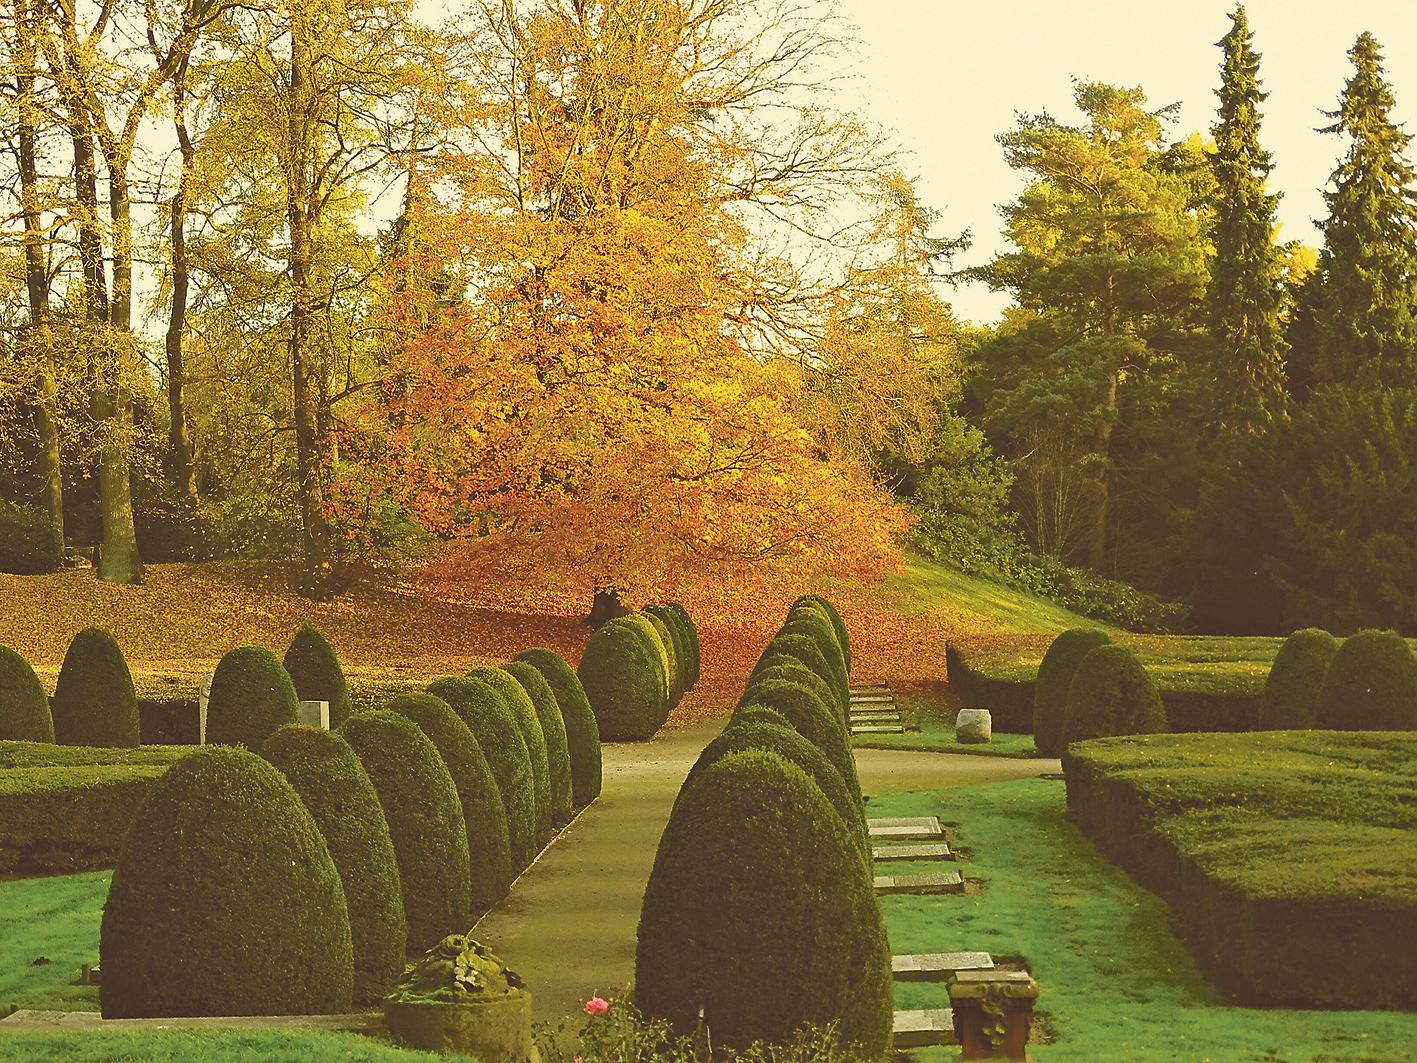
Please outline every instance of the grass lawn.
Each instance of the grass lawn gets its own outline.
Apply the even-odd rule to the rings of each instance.
[[[1013,633],[1059,632],[1075,626],[1099,625],[1049,601],[1006,586],[968,575],[956,569],[907,552],[905,570],[886,580],[886,588],[896,596],[896,606],[906,615],[942,611],[973,614],[986,620],[998,631]]]
[[[1199,975],[1188,953],[1167,927],[1167,906],[1105,860],[1066,819],[1064,788],[1060,781],[1033,780],[939,791],[879,794],[870,799],[873,816],[936,815],[957,828],[959,848],[972,857],[960,867],[967,879],[983,880],[982,894],[932,897],[890,896],[881,898],[893,952],[988,951],[996,957],[1024,957],[1041,987],[1039,1006],[1055,1042],[1029,1047],[1037,1063],[1202,1063],[1411,1063],[1417,1043],[1417,1014],[1393,1012],[1312,1011],[1246,1008],[1230,1005]],[[948,1007],[948,991],[941,985],[897,983],[896,1008]],[[911,1050],[920,1063],[953,1063],[957,1047]],[[890,864],[890,872],[905,873],[910,865]]]
[[[459,1054],[442,1055],[400,1048],[389,1042],[357,1034],[285,1030],[202,1030],[152,1030],[109,1032],[0,1034],[0,1057],[11,1063],[137,1063],[311,1063],[476,1063],[471,1057]]]
[[[933,698],[908,694],[897,694],[896,699],[906,733],[852,736],[853,748],[897,749],[946,752],[998,757],[1019,758],[1035,756],[1036,752],[1033,735],[995,733],[988,744],[968,744],[958,742],[955,737],[954,718],[958,708]]]

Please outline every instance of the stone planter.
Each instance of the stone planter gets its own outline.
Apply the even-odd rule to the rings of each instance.
[[[949,986],[955,1031],[962,1049],[960,1060],[1004,1060],[1027,1063],[1026,1047],[1033,1008],[1039,994],[1038,984],[1025,972],[994,970],[960,971]]]
[[[530,994],[524,990],[513,990],[507,994],[464,1002],[404,1001],[385,1000],[385,1021],[389,1031],[401,1037],[414,1048],[443,1053],[465,1053],[485,1063],[526,1063],[534,1058],[530,1018]]]

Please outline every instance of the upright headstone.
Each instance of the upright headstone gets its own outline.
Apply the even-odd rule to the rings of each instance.
[[[956,731],[956,740],[961,743],[990,743],[992,734],[992,718],[989,710],[980,708],[961,708],[958,713],[955,725]]]
[[[214,675],[208,674],[202,678],[199,690],[199,744],[205,745],[205,733],[207,724],[208,704]]]
[[[322,700],[299,701],[299,722],[305,725],[317,727],[324,730],[330,730],[329,709],[329,702]]]

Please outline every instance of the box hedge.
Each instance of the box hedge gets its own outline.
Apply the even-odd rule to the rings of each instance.
[[[642,610],[638,615],[649,621],[653,626],[666,655],[666,679],[668,706],[668,711],[672,711],[679,703],[682,697],[685,685],[685,679],[679,657],[679,647],[669,626],[661,617],[652,612]]]
[[[663,722],[664,689],[660,660],[640,628],[628,622],[628,618],[616,618],[604,624],[590,636],[576,670],[594,716],[601,741],[638,740],[651,738]]]
[[[840,684],[838,674],[831,666],[822,652],[815,638],[799,632],[780,633],[770,640],[750,675],[750,680],[757,675],[771,657],[778,654],[796,658],[828,684],[832,690],[833,700],[829,707],[833,711],[844,728],[849,708],[849,691]]]
[[[0,646],[0,741],[17,741],[54,743],[55,735],[50,703],[42,683],[26,660],[10,647]]]
[[[848,733],[829,707],[824,704],[810,688],[787,680],[760,680],[750,684],[739,704],[740,708],[752,705],[760,705],[779,711],[800,734],[818,748],[837,769],[853,796],[859,800],[861,793],[855,762]]]
[[[818,606],[828,618],[836,634],[838,642],[842,650],[848,673],[850,672],[852,658],[849,631],[840,613],[829,599],[818,595],[801,596],[793,602],[790,611],[804,604]]]
[[[78,632],[71,641],[58,675],[51,707],[57,744],[84,746],[135,747],[140,744],[140,725],[136,692],[125,658],[112,633],[101,627],[88,627]]]
[[[693,650],[685,623],[685,614],[667,605],[649,604],[640,609],[642,613],[656,620],[663,625],[671,642],[677,668],[679,688],[675,703],[692,687],[696,679],[693,673]]]
[[[602,782],[602,763],[599,733],[595,717],[578,675],[559,654],[547,648],[529,648],[521,652],[516,659],[531,664],[540,671],[555,695],[565,729],[571,776],[572,800],[575,806],[584,806],[600,795]]]
[[[1381,730],[1404,731],[1417,730],[1417,657],[1404,639],[1394,631],[1366,630],[1344,639],[1324,676],[1315,706],[1316,726],[1330,730]]]
[[[271,651],[261,647],[243,646],[228,651],[218,664],[213,676],[207,710],[206,744],[239,746],[250,751],[258,751],[269,736],[282,726],[298,722],[298,698],[289,674]]]
[[[573,806],[568,743],[565,725],[556,696],[546,679],[535,666],[525,661],[513,660],[501,666],[518,682],[530,699],[539,720],[547,751],[551,815],[553,825],[558,827],[571,819]]]
[[[680,603],[672,601],[664,604],[664,608],[673,612],[680,620],[682,630],[686,636],[689,652],[689,684],[691,688],[700,679],[701,665],[701,650],[696,625],[686,608]]]
[[[347,682],[333,648],[318,629],[305,622],[296,633],[284,656],[283,664],[291,679],[299,701],[326,701],[329,705],[329,727],[336,730],[353,710]]]
[[[660,681],[660,694],[657,710],[658,726],[663,724],[672,708],[671,699],[672,674],[669,653],[658,630],[650,618],[640,613],[632,613],[622,618],[618,618],[616,622],[631,628],[639,633],[651,655],[658,663],[658,673]]]
[[[797,658],[784,654],[773,654],[763,658],[750,678],[745,690],[745,695],[750,692],[755,684],[770,680],[788,681],[806,686],[813,691],[826,706],[835,707],[835,698],[831,685],[810,669]],[[841,721],[844,728],[848,725],[844,717]]]
[[[1065,748],[1064,726],[1069,688],[1080,661],[1095,647],[1111,643],[1108,633],[1096,628],[1073,628],[1060,633],[1051,643],[1040,664],[1034,684],[1033,731],[1036,748],[1041,756],[1059,757]]]
[[[526,691],[511,673],[500,667],[479,667],[471,670],[467,677],[483,681],[498,691],[506,701],[523,735],[532,767],[532,779],[536,813],[535,824],[535,841],[538,851],[549,841],[552,831],[551,781],[548,746],[536,708]]]
[[[1309,729],[1315,727],[1317,698],[1325,675],[1339,647],[1338,640],[1327,631],[1315,627],[1295,631],[1283,643],[1275,657],[1267,676],[1259,707],[1258,730]]]
[[[1092,648],[1080,661],[1070,684],[1065,713],[1063,736],[1065,744],[1101,737],[1163,733],[1167,731],[1166,715],[1157,687],[1133,650],[1111,643]]]

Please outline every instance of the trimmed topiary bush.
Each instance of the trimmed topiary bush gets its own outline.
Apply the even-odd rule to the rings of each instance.
[[[834,698],[830,706],[845,729],[849,703],[849,691],[840,684],[838,671],[831,666],[815,638],[799,631],[776,635],[768,644],[750,676],[750,680],[755,677],[771,656],[778,654],[797,658],[809,669],[829,684]]]
[[[502,666],[520,685],[530,699],[538,718],[546,745],[548,764],[551,816],[553,826],[559,826],[571,820],[573,806],[568,745],[565,725],[556,696],[546,679],[535,666],[525,661],[514,660]]]
[[[298,722],[298,698],[288,673],[272,652],[262,647],[245,646],[233,649],[224,655],[214,672],[207,710],[206,744],[240,746],[251,751],[258,751],[267,739],[280,727]]]
[[[798,606],[789,616],[779,633],[779,637],[800,634],[808,635],[816,643],[831,670],[834,683],[842,692],[849,692],[848,672],[843,652],[828,618],[822,610],[806,606]]]
[[[532,767],[532,780],[536,811],[535,832],[537,851],[550,840],[552,823],[550,770],[547,743],[535,706],[526,691],[507,670],[499,667],[478,667],[468,672],[468,677],[486,682],[500,693],[512,711],[524,738]]]
[[[67,745],[126,748],[137,747],[140,743],[139,718],[134,684],[123,654],[111,632],[101,627],[88,627],[77,633],[68,648],[59,673],[51,705],[56,743]]]
[[[714,1045],[742,1051],[757,1040],[786,1044],[803,1025],[834,1026],[840,1039],[866,1059],[881,1059],[890,1045],[893,1019],[893,987],[890,952],[869,871],[863,865],[855,836],[810,777],[799,767],[770,751],[750,750],[729,754],[701,771],[683,791],[663,833],[646,888],[638,932],[634,1001],[647,1018],[666,1020],[680,1036],[693,1033],[701,1013]]]
[[[787,680],[771,680],[759,678],[750,685],[738,708],[750,705],[760,705],[779,711],[802,736],[819,748],[836,768],[855,799],[860,800],[861,793],[854,756],[847,731],[833,712],[810,688]]]
[[[658,630],[650,618],[640,613],[633,613],[621,619],[622,623],[632,627],[640,633],[651,653],[659,663],[660,695],[658,706],[658,725],[662,725],[671,710],[672,667],[670,657]]]
[[[1327,730],[1349,730],[1402,731],[1417,730],[1417,659],[1404,639],[1393,631],[1365,630],[1342,641],[1324,677],[1315,707],[1316,727]]]
[[[128,830],[103,909],[100,940],[100,1001],[104,1018],[317,1014],[341,1013],[351,1009],[353,954],[348,908],[339,872],[310,813],[282,774],[255,754],[241,749],[206,747],[181,758],[155,783]]]
[[[347,683],[334,650],[319,630],[308,623],[304,623],[297,632],[285,654],[283,664],[291,678],[299,701],[327,701],[329,705],[329,724],[331,729],[337,729],[353,711]]]
[[[641,612],[661,624],[664,630],[661,634],[669,640],[667,647],[671,651],[675,661],[677,690],[673,700],[676,705],[693,684],[690,643],[681,614],[670,606],[652,604],[644,606]]]
[[[827,598],[817,595],[801,596],[793,602],[790,611],[803,604],[817,605],[827,617],[836,634],[838,642],[841,648],[849,676],[851,664],[851,650],[849,633],[841,614]]]
[[[688,685],[691,689],[697,682],[700,676],[700,647],[696,625],[686,608],[678,602],[669,602],[664,604],[664,608],[673,612],[679,619],[686,639],[689,656]]]
[[[529,648],[521,652],[515,660],[531,664],[541,672],[555,696],[565,729],[571,780],[573,806],[584,806],[600,795],[602,782],[600,740],[596,720],[578,676],[565,660],[553,650],[542,648]]]
[[[1035,745],[1041,756],[1060,757],[1065,749],[1063,734],[1069,687],[1078,666],[1087,653],[1098,646],[1111,643],[1111,637],[1098,628],[1073,628],[1060,633],[1049,646],[1039,667],[1034,687],[1033,730]]]
[[[339,734],[303,725],[289,725],[278,730],[262,745],[261,756],[279,770],[297,793],[321,834],[341,878],[348,910],[353,952],[353,1003],[377,1004],[391,989],[404,970],[407,930],[396,856],[380,799],[354,751]]]
[[[797,657],[776,653],[763,657],[746,686],[743,700],[747,700],[755,684],[768,680],[783,680],[806,686],[816,694],[824,705],[835,708],[836,700],[832,685],[809,668]],[[843,727],[847,726],[846,719],[841,719]]]
[[[0,499],[0,573],[24,575],[55,573],[63,564],[63,534],[46,511],[36,506],[20,505]]]
[[[426,951],[447,935],[467,928],[470,909],[470,867],[465,821],[452,776],[435,746],[412,721],[396,713],[383,710],[351,715],[337,732],[353,747],[380,798],[395,852],[408,928],[407,948],[410,953]]]
[[[436,747],[453,780],[462,810],[469,852],[470,905],[473,910],[486,910],[507,894],[513,879],[507,815],[495,777],[473,732],[444,700],[428,693],[408,693],[395,696],[385,708],[411,719]]]
[[[1294,632],[1282,644],[1271,665],[1260,701],[1257,730],[1311,729],[1315,727],[1316,702],[1325,675],[1339,648],[1338,640],[1327,631],[1317,628],[1308,628]]]
[[[672,711],[678,704],[682,696],[684,685],[684,679],[681,665],[679,661],[677,645],[668,624],[659,616],[651,612],[641,611],[640,615],[653,625],[666,654],[667,662],[667,687],[668,711]]]
[[[7,740],[54,743],[55,735],[49,699],[41,682],[27,661],[11,648],[0,645],[0,740]]]
[[[510,857],[513,874],[519,873],[529,865],[538,851],[536,840],[536,807],[532,765],[523,733],[512,710],[503,696],[485,681],[463,677],[450,677],[434,681],[427,689],[428,693],[445,701],[468,726],[483,752],[497,784],[507,818]]]
[[[628,618],[618,618],[608,622],[595,631],[588,640],[577,669],[577,674],[593,712],[601,741],[649,739],[662,724],[663,682],[660,660],[640,628],[628,622]]]
[[[1065,744],[1095,738],[1128,735],[1167,733],[1168,726],[1163,704],[1155,683],[1131,648],[1113,644],[1094,647],[1081,659],[1070,685],[1066,707],[1063,736]]]

